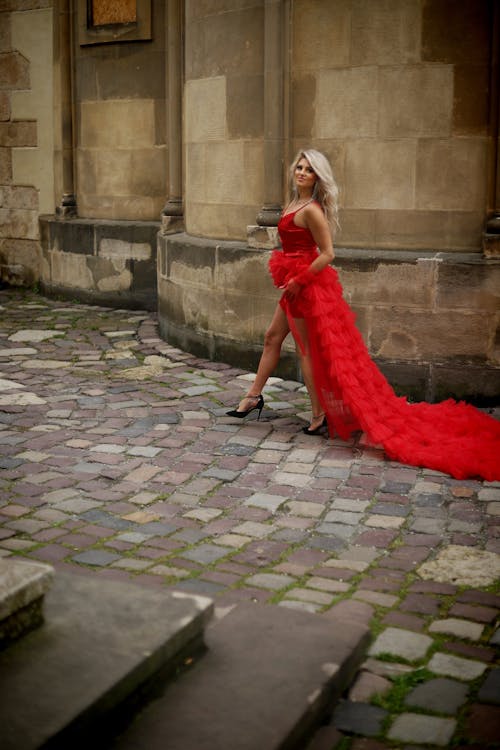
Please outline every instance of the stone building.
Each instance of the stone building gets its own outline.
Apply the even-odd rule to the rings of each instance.
[[[368,347],[396,388],[419,398],[464,397],[485,403],[498,399],[500,358],[498,349],[500,182],[498,135],[500,11],[498,0],[0,0],[0,273],[5,282],[40,286],[42,291],[101,304],[158,310],[162,337],[200,355],[252,367],[257,361],[264,331],[277,298],[266,271],[268,251],[277,244],[276,222],[287,195],[287,167],[298,147],[311,146],[324,151],[331,160],[341,193],[340,230],[336,238],[336,266]],[[294,373],[295,361],[288,344],[280,373]]]

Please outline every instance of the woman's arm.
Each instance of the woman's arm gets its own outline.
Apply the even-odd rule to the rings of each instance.
[[[332,238],[329,226],[323,211],[317,203],[311,203],[302,210],[298,218],[297,225],[309,229],[318,247],[319,254],[306,271],[289,281],[286,287],[286,291],[293,297],[300,292],[300,288],[313,280],[314,276],[331,263],[334,258],[334,252]]]

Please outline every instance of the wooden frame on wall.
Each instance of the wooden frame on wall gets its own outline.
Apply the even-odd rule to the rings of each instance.
[[[152,39],[151,16],[151,0],[78,0],[78,18],[79,40],[80,46],[99,44],[135,41],[146,41]]]

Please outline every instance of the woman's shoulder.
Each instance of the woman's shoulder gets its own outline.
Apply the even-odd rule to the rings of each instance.
[[[315,222],[326,220],[325,214],[323,209],[320,203],[316,200],[312,200],[310,203],[305,206],[304,211],[304,218],[307,220],[311,220]]]

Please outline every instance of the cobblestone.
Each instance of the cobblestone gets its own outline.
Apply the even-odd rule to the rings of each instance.
[[[351,750],[379,750],[383,748],[455,745],[484,746],[498,737],[498,667],[500,595],[491,592],[500,570],[499,508],[500,484],[453,480],[437,472],[394,464],[361,439],[356,449],[344,441],[305,437],[301,431],[309,406],[302,384],[274,378],[264,391],[266,402],[261,419],[233,420],[226,416],[253,376],[243,370],[193,357],[158,338],[155,316],[52,301],[26,291],[0,290],[2,310],[0,396],[0,555],[49,562],[57,569],[104,577],[210,595],[220,607],[253,600],[309,611],[336,622],[338,616],[373,625],[377,633],[350,699],[341,703],[323,737],[335,742],[348,733]],[[373,688],[388,688],[399,678],[410,680],[402,704],[390,713],[369,703]],[[421,668],[435,675],[421,683]],[[13,399],[14,393],[25,393],[25,401]]]

